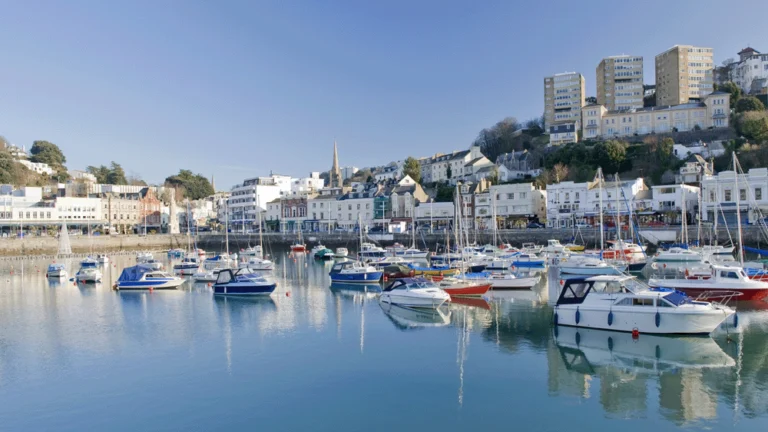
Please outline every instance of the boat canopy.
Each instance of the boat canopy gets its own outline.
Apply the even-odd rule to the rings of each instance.
[[[131,267],[125,268],[122,272],[117,282],[132,282],[139,281],[145,273],[151,272],[151,269],[140,265],[136,265]]]
[[[64,264],[59,263],[49,264],[48,269],[49,271],[62,269],[64,268]]]
[[[693,300],[684,293],[677,291],[675,291],[663,297],[666,300],[673,305],[678,306],[689,303]]]

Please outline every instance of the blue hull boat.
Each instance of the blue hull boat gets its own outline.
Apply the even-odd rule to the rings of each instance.
[[[329,274],[332,282],[355,283],[375,283],[381,280],[384,273],[370,266],[366,266],[356,262],[344,261],[346,262],[337,262],[332,268]]]
[[[268,280],[259,274],[249,272],[248,269],[240,269],[236,270],[226,269],[220,272],[216,282],[213,286],[214,295],[245,296],[260,296],[269,295],[275,291],[277,284]]]

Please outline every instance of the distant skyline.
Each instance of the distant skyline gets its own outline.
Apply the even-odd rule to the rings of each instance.
[[[543,113],[543,77],[568,71],[584,74],[588,96],[595,96],[595,69],[602,58],[622,54],[643,56],[646,85],[654,83],[654,56],[677,44],[713,47],[716,66],[746,46],[768,52],[768,36],[760,18],[768,16],[768,1],[749,0],[725,3],[712,1],[580,2],[556,1],[519,4],[505,1],[469,2],[452,1],[324,2],[195,1],[191,0],[108,2],[94,0],[34,1],[22,2],[2,1],[4,38],[0,40],[3,63],[0,73],[0,135],[29,149],[33,140],[48,140],[62,147],[69,170],[118,161],[127,172],[155,184],[184,168],[215,179],[219,190],[227,190],[244,178],[279,173],[300,177],[331,168],[334,140],[338,142],[339,166],[367,167],[401,159],[467,148],[480,130],[512,115],[522,122]]]

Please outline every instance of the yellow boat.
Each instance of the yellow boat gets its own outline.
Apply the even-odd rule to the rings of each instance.
[[[573,252],[582,252],[585,250],[585,246],[583,245],[571,244],[567,244],[563,246],[565,247],[565,248]]]
[[[459,269],[440,269],[418,268],[414,268],[414,274],[418,276],[454,276],[459,274]]]

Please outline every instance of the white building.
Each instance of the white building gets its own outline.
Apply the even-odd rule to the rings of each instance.
[[[668,185],[652,186],[652,210],[657,213],[662,215],[666,222],[678,223],[682,221],[681,216],[683,209],[685,209],[687,222],[692,225],[696,223],[696,219],[698,212],[699,187],[687,185],[675,184],[677,185]]]
[[[464,166],[474,160],[483,157],[479,146],[473,146],[468,150],[453,152],[449,154],[437,154],[431,157],[420,159],[422,183],[443,182],[451,182],[454,184],[457,179],[462,180],[465,174]],[[470,174],[474,173],[474,168]]]
[[[359,168],[353,166],[349,166],[347,167],[343,167],[340,169],[341,171],[342,180],[346,180],[352,178],[359,170]]]
[[[373,226],[374,217],[374,195],[363,192],[351,192],[341,197],[335,204],[336,208],[334,214],[337,225],[348,230],[354,229],[361,221],[364,228]]]
[[[69,170],[68,172],[72,180],[75,181],[79,180],[91,183],[96,183],[97,179],[94,175],[85,171],[79,170]]]
[[[573,122],[554,124],[549,127],[550,140],[549,146],[556,146],[578,142],[577,125],[574,121]]]
[[[339,187],[335,188],[322,188],[317,195],[308,197],[307,204],[307,214],[308,218],[307,222],[310,224],[309,229],[312,231],[329,232],[337,227],[337,203],[343,194],[343,189]]]
[[[105,218],[102,211],[102,199],[98,198],[66,197],[58,197],[55,201],[55,207],[58,214],[58,218],[67,220],[68,225],[72,221],[77,222],[95,224],[100,224],[104,222]]]
[[[633,180],[616,182],[607,181],[601,186],[596,182],[576,183],[569,181],[547,186],[547,226],[564,228],[571,227],[575,224],[599,225],[601,194],[604,219],[608,215],[615,215],[618,208],[620,215],[628,215],[628,207],[636,209],[635,198],[644,191],[649,190],[641,177]]]
[[[400,179],[403,175],[403,170],[404,164],[402,160],[397,162],[393,162],[387,166],[381,167],[375,172],[374,177],[376,182],[391,181],[396,181]]]
[[[41,163],[31,162],[26,159],[21,159],[17,161],[29,169],[39,174],[53,175],[54,171],[49,165],[45,163]]]
[[[673,153],[678,159],[683,160],[688,158],[692,155],[695,154],[699,155],[708,160],[709,159],[718,157],[726,153],[721,141],[716,141],[710,144],[699,141],[699,142],[688,144],[674,144],[673,149]]]
[[[764,94],[768,89],[768,54],[762,54],[758,51],[750,47],[748,47],[739,52],[739,61],[731,65],[730,77],[733,82],[742,89],[743,93]]]
[[[716,213],[718,218],[721,224],[724,216],[729,226],[735,226],[736,220],[736,202],[738,193],[739,204],[739,212],[743,221],[753,223],[768,215],[768,168],[751,169],[745,174],[740,174],[737,179],[733,171],[724,171],[715,176],[705,176],[702,182],[702,201],[704,208],[703,219],[712,222]],[[738,183],[738,192],[735,187]]]
[[[572,181],[566,181],[555,184],[547,185],[547,198],[546,202],[547,214],[547,227],[560,228],[571,227],[578,223],[582,223],[586,213],[590,209],[588,197],[589,187],[589,183],[585,182],[581,183],[576,183]]]
[[[543,220],[546,216],[546,201],[547,191],[539,190],[531,183],[512,184],[494,185],[490,187],[490,191],[492,204],[495,208],[496,217],[506,219],[505,228],[520,227],[525,227],[530,221],[539,220]]]
[[[426,203],[422,203],[416,207],[415,214],[418,226],[446,227],[452,223],[455,213],[454,202],[428,202]]]
[[[268,177],[259,177],[247,179],[241,184],[237,185],[232,188],[228,202],[230,225],[235,226],[240,226],[251,227],[257,223],[257,213],[266,211],[267,203],[279,198],[282,195],[290,193],[292,188],[292,180],[289,176],[276,175],[272,175]]]
[[[320,178],[320,172],[311,172],[309,177],[306,177],[292,180],[290,193],[295,194],[309,194],[317,192],[324,187],[325,183],[323,179]]]

